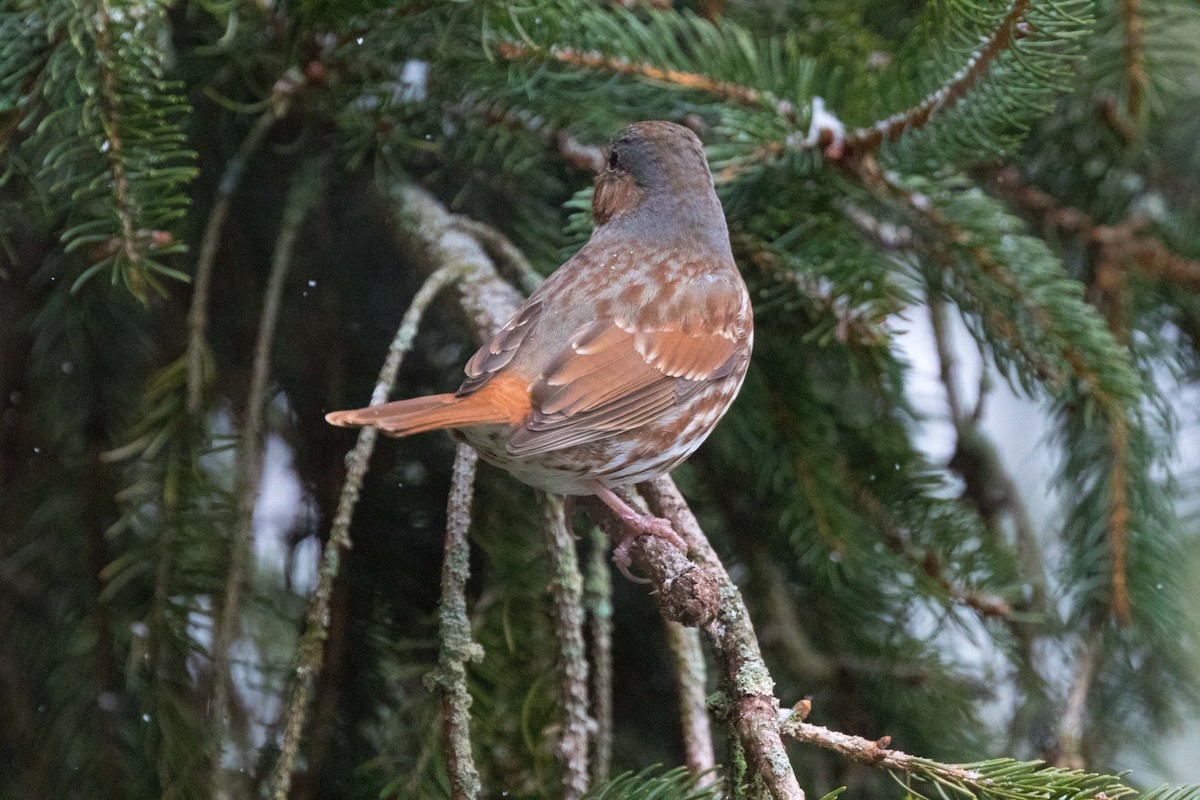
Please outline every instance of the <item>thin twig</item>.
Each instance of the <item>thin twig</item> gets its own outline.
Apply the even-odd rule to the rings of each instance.
[[[670,84],[685,89],[699,90],[747,107],[769,107],[782,117],[794,123],[797,121],[796,109],[791,102],[777,98],[765,91],[725,81],[715,80],[705,75],[666,68],[591,51],[583,51],[564,46],[554,46],[546,50],[510,42],[502,42],[496,48],[497,55],[510,60],[527,60],[546,57],[569,65],[609,71],[617,74],[630,75]]]
[[[715,765],[714,747],[707,703],[707,670],[698,630],[683,626],[671,620],[664,620],[668,644],[674,659],[686,763],[691,775],[704,775],[703,785],[710,785],[716,779],[710,772]]]
[[[559,698],[563,714],[556,750],[562,769],[562,797],[566,800],[578,800],[587,792],[589,779],[589,754],[588,676],[589,671],[583,634],[584,616],[582,604],[583,580],[579,568],[574,539],[568,525],[561,497],[544,493],[542,497],[543,522],[550,558],[550,590],[554,611],[554,626],[558,648],[556,663],[559,682]]]
[[[1086,213],[1076,208],[1061,206],[1053,196],[1028,183],[1015,167],[1002,167],[983,170],[993,187],[1028,214],[1036,216],[1043,227],[1061,233],[1080,237],[1084,242],[1097,250],[1096,263],[1132,264],[1151,277],[1176,285],[1186,290],[1200,289],[1200,260],[1187,259],[1171,251],[1162,241],[1142,233],[1144,220],[1134,218],[1112,225],[1099,225]]]
[[[506,235],[494,227],[465,216],[455,216],[455,225],[475,238],[498,267],[505,267],[514,279],[526,293],[532,293],[545,280],[532,266],[522,251],[516,247]]]
[[[590,529],[590,554],[586,571],[584,602],[588,616],[592,655],[592,714],[595,724],[593,739],[591,770],[592,785],[599,786],[609,779],[613,731],[613,696],[612,631],[613,624],[612,579],[607,557],[607,538],[597,526]]]
[[[1091,631],[1078,663],[1075,676],[1070,688],[1062,720],[1057,747],[1057,763],[1066,769],[1083,769],[1085,765],[1081,749],[1086,719],[1087,703],[1098,669],[1101,652],[1102,631],[1097,627]]]
[[[873,740],[836,731],[803,721],[802,715],[794,713],[780,724],[780,730],[783,735],[795,741],[816,745],[835,752],[850,760],[877,767],[908,772],[931,772],[950,782],[972,786],[976,786],[989,782],[979,772],[954,765],[937,763],[889,748],[890,737]]]
[[[213,633],[214,670],[212,708],[218,748],[214,761],[212,781],[213,797],[224,797],[227,790],[220,749],[226,722],[230,717],[230,691],[232,687],[228,650],[237,635],[242,593],[250,561],[253,536],[253,511],[257,499],[263,464],[263,421],[271,373],[271,356],[285,281],[290,269],[293,251],[302,223],[319,197],[321,181],[318,167],[310,164],[296,175],[285,207],[266,287],[254,355],[252,373],[238,446],[235,481],[235,521],[232,535],[230,559],[222,600]]]
[[[270,795],[277,800],[285,800],[289,790],[312,687],[323,666],[325,639],[330,620],[330,601],[340,565],[341,552],[350,547],[350,527],[378,433],[376,428],[368,426],[360,429],[354,449],[348,454],[346,474],[328,539],[324,548],[318,582],[308,609],[305,632],[298,647],[295,670],[290,688],[284,735]],[[460,265],[451,265],[434,271],[421,287],[408,308],[392,341],[371,396],[371,406],[386,402],[396,381],[403,359],[412,347],[422,317],[437,293],[463,276],[464,268]]]
[[[690,509],[669,476],[662,476],[638,486],[653,514],[670,520],[674,528],[687,542],[696,563],[715,578],[720,588],[721,605],[717,617],[704,627],[711,641],[720,673],[720,685],[728,703],[729,723],[745,750],[750,766],[776,800],[803,800],[805,796],[799,785],[780,736],[778,720],[779,704],[774,695],[774,683],[760,653],[758,642],[741,594],[708,541]]]
[[[1031,7],[1031,0],[1014,0],[1006,14],[991,34],[951,79],[914,106],[868,126],[856,129],[845,137],[844,155],[860,155],[876,150],[883,142],[895,139],[906,131],[923,127],[935,111],[942,113],[954,107],[988,71],[999,56],[1012,45],[1019,34],[1018,28]]]
[[[101,82],[100,120],[107,145],[106,153],[112,180],[111,184],[117,215],[121,226],[118,250],[133,266],[140,261],[134,219],[141,214],[130,193],[124,144],[119,130],[118,109],[121,91],[117,84],[118,78],[112,66],[116,59],[110,29],[112,14],[106,2],[100,2],[95,14],[87,15],[94,26],[94,42],[96,50],[96,66]]]
[[[439,608],[439,640],[441,644],[438,667],[426,677],[427,684],[441,692],[443,740],[450,780],[451,800],[475,800],[482,788],[472,753],[470,735],[470,715],[471,697],[467,687],[466,664],[483,658],[483,648],[474,641],[467,613],[465,587],[470,573],[469,550],[467,534],[471,521],[471,505],[477,458],[476,450],[464,443],[458,443],[456,452],[447,512],[446,537],[442,571],[442,596]]]
[[[951,600],[973,609],[983,618],[994,618],[1006,621],[1011,620],[1012,610],[1006,599],[998,595],[962,586],[952,582],[942,569],[941,561],[933,551],[928,551],[922,556],[912,552],[909,535],[888,510],[878,496],[864,486],[855,486],[855,496],[865,515],[881,530],[890,549],[920,571],[944,591]]]
[[[254,123],[233,156],[227,162],[217,189],[216,197],[202,236],[194,278],[194,285],[191,304],[187,318],[188,346],[187,406],[189,414],[196,417],[202,409],[202,401],[205,343],[212,275],[223,228],[230,209],[233,195],[238,187],[246,165],[269,129],[287,113],[294,95],[300,86],[297,74],[289,72],[275,84],[271,97],[267,100],[267,108]]]
[[[565,130],[557,129],[541,117],[525,109],[513,108],[473,98],[449,107],[450,111],[458,115],[479,118],[491,125],[499,124],[512,128],[525,130],[537,136],[547,145],[556,149],[561,157],[575,168],[595,173],[602,171],[607,165],[608,154],[607,147],[583,144]]]
[[[1144,49],[1144,34],[1141,16],[1141,0],[1121,0],[1121,17],[1124,30],[1123,53],[1125,64],[1125,74],[1127,85],[1126,110],[1132,121],[1136,121],[1140,113],[1142,96],[1147,82]]]

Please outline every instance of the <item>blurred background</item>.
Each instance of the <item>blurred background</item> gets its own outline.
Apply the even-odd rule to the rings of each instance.
[[[1200,5],[1162,0],[874,2],[322,2],[0,1],[0,798],[266,797],[279,762],[305,629],[324,657],[301,720],[291,797],[449,797],[437,698],[424,679],[438,663],[438,598],[454,444],[441,432],[377,443],[340,559],[321,567],[357,433],[325,425],[325,412],[367,404],[400,321],[436,264],[412,242],[429,233],[401,186],[417,186],[524,291],[587,240],[591,182],[609,136],[629,121],[666,118],[691,126],[705,142],[757,317],[756,353],[743,392],[716,434],[674,476],[745,597],[782,703],[812,697],[812,721],[934,759],[963,762],[1009,756],[1127,777],[1133,787],[1200,781],[1197,380],[1200,364]],[[470,534],[469,620],[485,657],[468,668],[474,750],[486,797],[560,797],[554,745],[561,723],[548,559],[535,493],[497,470],[480,464]],[[611,642],[588,629],[589,658],[610,651],[612,712],[610,773],[684,762],[676,670],[660,615],[646,590],[612,573],[611,599],[603,589],[608,560],[576,515],[589,620],[612,617]],[[454,390],[480,333],[451,287],[425,311],[392,397]],[[899,797],[906,791],[883,773],[807,745],[789,750],[802,786],[817,796],[847,785],[849,797]],[[305,620],[323,568],[329,585],[327,628]]]

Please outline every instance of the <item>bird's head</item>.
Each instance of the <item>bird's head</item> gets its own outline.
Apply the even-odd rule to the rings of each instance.
[[[598,226],[639,207],[716,202],[712,178],[701,142],[690,129],[663,120],[634,123],[621,131],[612,140],[607,168],[597,176],[593,204],[593,218]]]

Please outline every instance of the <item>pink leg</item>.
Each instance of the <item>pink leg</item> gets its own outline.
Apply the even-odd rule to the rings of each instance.
[[[632,507],[611,489],[598,482],[594,482],[589,486],[597,497],[614,511],[625,527],[625,533],[614,549],[613,558],[619,569],[626,578],[637,583],[647,583],[645,579],[635,577],[629,571],[630,560],[629,549],[634,541],[642,535],[651,535],[665,539],[685,553],[688,549],[686,541],[676,533],[668,520],[641,513]]]

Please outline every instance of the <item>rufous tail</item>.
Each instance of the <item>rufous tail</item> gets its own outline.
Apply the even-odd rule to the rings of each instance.
[[[387,435],[401,437],[432,430],[460,428],[479,425],[513,423],[520,421],[530,412],[529,389],[501,379],[491,381],[478,391],[468,395],[443,394],[420,397],[352,410],[338,411],[326,415],[326,421],[337,426],[374,426]]]

